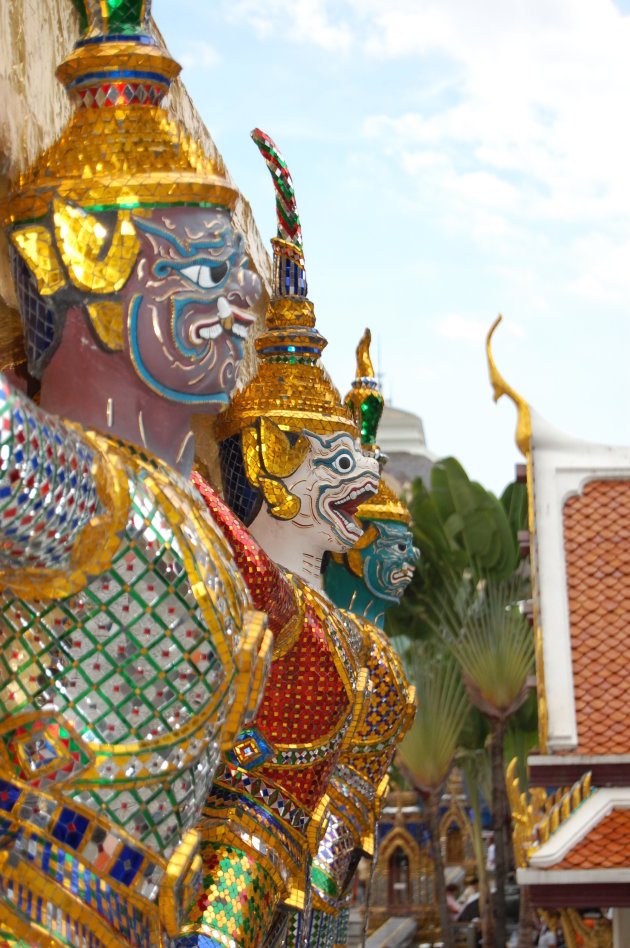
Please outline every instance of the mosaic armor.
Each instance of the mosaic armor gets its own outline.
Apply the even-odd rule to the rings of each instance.
[[[64,944],[168,946],[199,880],[196,826],[218,761],[219,741],[229,741],[256,706],[256,689],[264,672],[263,617],[251,609],[251,602],[222,535],[200,508],[190,484],[143,451],[53,419],[5,384],[0,391],[2,467],[0,485],[2,655],[0,659],[0,810],[2,838],[0,860],[0,922],[28,944]]]
[[[407,681],[398,659],[384,633],[364,619],[353,617],[369,650],[367,662],[371,693],[368,709],[357,730],[344,760],[339,762],[332,775],[328,792],[330,799],[330,819],[314,860],[311,873],[313,910],[308,941],[309,948],[331,948],[347,944],[347,902],[355,870],[361,855],[373,856],[376,824],[388,783],[387,772],[396,748],[411,724],[416,710],[415,690]]]
[[[321,589],[321,560],[325,549],[347,549],[362,533],[353,513],[378,488],[377,464],[362,454],[355,424],[318,360],[326,342],[316,329],[313,304],[307,300],[299,221],[286,164],[269,138],[257,130],[252,134],[274,176],[280,235],[274,239],[274,281],[266,328],[255,344],[259,359],[256,374],[215,422],[228,511],[200,478],[195,481],[228,538],[255,604],[266,609],[275,637],[272,665],[258,714],[225,755],[206,806],[201,827],[205,891],[193,909],[180,945],[255,948],[305,943],[310,902],[310,865],[328,823],[330,777],[337,766],[349,761],[355,735],[370,707],[366,643],[354,620],[336,610]]]
[[[355,624],[336,612],[326,598],[272,562],[238,519],[197,474],[192,478],[232,546],[235,560],[250,589],[254,605],[266,604],[276,639],[272,664],[258,714],[233,744],[219,768],[203,816],[201,827],[205,874],[204,894],[193,909],[182,945],[206,944],[199,935],[216,938],[216,944],[225,944],[226,918],[234,924],[230,931],[235,944],[253,946],[264,944],[281,898],[302,909],[307,898],[310,861],[326,824],[329,778],[338,761],[347,759],[355,732],[366,712],[369,699],[363,662],[364,647]],[[236,879],[237,892],[227,897],[227,877]]]
[[[385,609],[400,599],[411,578],[418,551],[414,548],[408,510],[381,478],[378,493],[361,506],[358,515],[366,531],[350,552],[329,560],[324,579],[326,591],[336,605],[350,610],[368,650],[367,665],[371,689],[370,707],[357,732],[347,760],[335,769],[330,784],[330,820],[311,869],[313,910],[309,926],[308,948],[340,948],[347,943],[349,902],[355,869],[362,855],[374,856],[376,824],[388,783],[387,772],[396,748],[412,723],[416,708],[415,689],[407,681],[398,658],[382,629]],[[376,431],[383,405],[382,396],[377,386],[369,353],[370,331],[366,330],[357,350],[357,374],[346,400],[360,428],[364,450],[379,454],[376,442]]]

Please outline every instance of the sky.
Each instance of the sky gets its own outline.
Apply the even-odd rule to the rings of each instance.
[[[499,312],[504,316],[493,342],[494,359],[507,381],[548,421],[575,437],[610,444],[630,444],[630,59],[630,0],[322,0],[153,0],[153,15],[174,57],[183,65],[182,78],[237,184],[250,203],[264,240],[276,233],[274,193],[268,171],[248,133],[258,125],[276,141],[292,173],[302,225],[309,294],[315,305],[318,328],[329,341],[322,360],[343,395],[355,374],[355,347],[366,325],[372,330],[374,366],[381,372],[387,402],[422,417],[428,449],[437,456],[457,456],[471,478],[500,494],[522,459],[514,442],[516,411],[506,397],[494,405],[485,361],[485,335]]]

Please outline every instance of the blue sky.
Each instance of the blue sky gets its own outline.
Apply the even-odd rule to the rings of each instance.
[[[486,372],[484,336],[499,311],[505,318],[494,339],[495,360],[506,378],[548,421],[576,436],[606,443],[630,443],[630,133],[626,112],[630,77],[630,0],[387,0],[153,0],[153,14],[175,58],[183,65],[183,80],[236,181],[251,205],[264,240],[276,233],[273,185],[248,132],[258,125],[277,142],[292,172],[303,230],[309,288],[320,330],[330,341],[322,359],[343,395],[354,373],[354,348],[365,326],[371,327],[388,401],[422,416],[429,448],[438,456],[456,455],[472,478],[499,493],[511,478],[520,456],[514,444],[515,411],[505,398],[495,407]]]

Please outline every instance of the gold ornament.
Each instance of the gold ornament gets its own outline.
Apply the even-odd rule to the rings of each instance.
[[[301,233],[290,178],[284,161],[270,139],[257,131],[251,134],[260,148],[262,138],[266,143],[266,151],[275,155],[276,163],[268,163],[278,192],[278,220],[279,236],[272,239],[274,279],[272,297],[267,309],[265,331],[254,341],[259,360],[256,374],[244,389],[236,393],[227,409],[216,418],[214,432],[219,442],[254,426],[261,417],[270,421],[280,430],[298,434],[304,431],[326,436],[338,432],[349,432],[355,439],[358,435],[355,423],[319,360],[327,342],[315,327],[314,305],[306,297],[306,280],[301,242]],[[264,440],[273,429],[257,427],[256,431],[262,453],[268,450]],[[284,168],[285,187],[279,189],[277,167]],[[287,220],[291,221],[292,240],[287,239]],[[289,189],[291,194],[290,208],[285,199]]]

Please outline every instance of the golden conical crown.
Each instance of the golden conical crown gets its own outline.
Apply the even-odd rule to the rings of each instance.
[[[218,441],[223,440],[251,425],[261,416],[271,419],[281,429],[298,433],[304,429],[319,434],[347,431],[357,438],[358,432],[350,412],[342,403],[338,392],[319,361],[327,342],[315,327],[314,305],[308,300],[301,231],[292,181],[286,163],[270,138],[257,129],[251,133],[269,168],[275,185],[278,226],[278,236],[272,240],[274,258],[272,298],[267,309],[265,332],[254,342],[259,357],[256,374],[243,390],[236,393],[227,409],[216,418],[215,431]]]
[[[82,22],[83,34],[73,51],[56,71],[76,108],[61,137],[20,177],[14,191],[0,212],[5,224],[31,221],[47,214],[54,194],[89,210],[180,204],[209,204],[233,207],[237,193],[224,174],[159,106],[180,68],[148,32],[151,0],[75,0]]]

